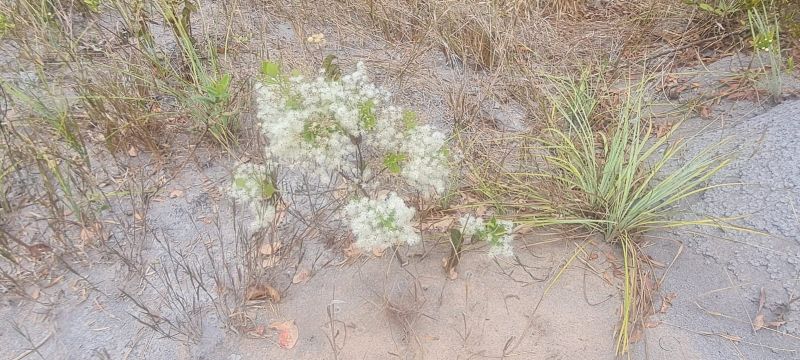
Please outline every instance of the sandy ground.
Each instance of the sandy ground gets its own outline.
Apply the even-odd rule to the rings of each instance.
[[[614,333],[620,310],[619,253],[606,243],[542,233],[520,235],[515,244],[517,259],[495,260],[473,247],[462,258],[455,281],[448,279],[440,264],[450,249],[443,239],[431,235],[422,246],[399,250],[408,263],[402,268],[390,251],[380,256],[347,256],[327,238],[287,243],[276,264],[266,266],[261,256],[254,267],[281,295],[280,301],[256,300],[235,308],[238,321],[228,322],[230,303],[221,294],[233,291],[243,269],[241,240],[233,224],[231,205],[219,190],[229,184],[231,160],[188,148],[164,167],[142,152],[126,169],[109,169],[111,179],[129,171],[146,180],[139,188],[155,189],[146,208],[138,198],[114,197],[115,206],[102,216],[112,233],[83,235],[96,242],[73,254],[45,255],[26,269],[23,290],[3,282],[0,289],[0,359],[392,359],[614,359]],[[632,358],[667,359],[800,359],[800,315],[800,281],[800,192],[799,101],[788,100],[769,110],[748,101],[726,101],[714,108],[712,119],[691,119],[688,129],[705,129],[693,143],[708,144],[726,136],[737,137],[725,151],[738,150],[738,160],[713,181],[742,184],[709,191],[688,203],[692,211],[723,216],[748,215],[736,223],[771,235],[703,229],[689,232],[655,234],[647,240],[647,253],[665,266],[662,287],[653,304],[657,310],[631,353]],[[399,84],[384,81],[405,62],[356,43],[335,48],[342,59],[366,59],[369,65],[385,64],[390,69],[376,76],[410,106],[427,110],[429,122],[446,127],[447,96],[459,87],[457,72],[437,50],[422,57],[421,64]],[[516,102],[472,97],[483,119],[494,122],[503,130],[525,129],[525,110]],[[685,94],[690,98],[719,83],[708,74],[729,74],[742,68],[720,61],[707,68],[688,70],[682,80],[704,85]],[[281,349],[279,335],[269,324],[292,320],[298,328],[297,344],[291,349]],[[298,42],[290,24],[270,22],[274,44]],[[48,232],[34,226],[17,229],[28,239],[41,240]],[[471,96],[482,91],[479,73],[460,89]],[[215,283],[214,276],[221,273],[230,278],[231,291]],[[129,190],[111,183],[103,190],[109,194]],[[293,50],[273,50],[292,63]],[[308,281],[293,282],[296,274],[309,270]],[[76,231],[66,235],[75,239],[85,237]]]
[[[529,234],[516,241],[518,260],[494,261],[477,249],[464,255],[457,280],[447,280],[440,265],[449,248],[438,239],[429,239],[425,245],[400,251],[410,264],[402,268],[389,252],[380,257],[362,256],[351,259],[320,244],[306,243],[306,257],[290,259],[269,271],[272,284],[283,294],[280,302],[254,301],[246,307],[250,320],[236,333],[227,330],[211,301],[201,295],[187,315],[197,336],[194,341],[168,340],[132,318],[142,312],[121,291],[131,294],[166,318],[176,319],[174,298],[193,299],[190,287],[179,289],[173,294],[160,294],[113,256],[90,260],[92,253],[70,262],[70,269],[52,259],[53,272],[25,290],[36,298],[29,302],[10,292],[3,295],[0,316],[6,325],[0,331],[3,358],[13,359],[40,344],[32,355],[48,359],[121,358],[247,359],[280,358],[309,359],[447,359],[510,358],[533,359],[613,359],[613,334],[620,302],[614,270],[619,255],[607,244],[560,239],[553,235]],[[772,236],[702,229],[696,234],[686,232],[658,234],[649,239],[648,254],[670,267],[654,306],[659,309],[631,354],[636,358],[669,359],[795,359],[800,351],[800,321],[797,297],[800,291],[800,248],[797,213],[798,145],[800,102],[788,101],[758,116],[731,122],[719,130],[704,132],[696,143],[708,143],[729,135],[740,138],[731,145],[740,155],[734,165],[718,175],[717,181],[743,184],[709,191],[690,203],[692,210],[721,216],[749,215],[739,223]],[[187,170],[156,195],[147,217],[153,232],[170,241],[176,253],[196,255],[186,263],[208,266],[197,247],[217,241],[232,241],[230,224],[205,224],[203,218],[228,211],[228,201],[213,195],[216,185],[225,183],[227,171],[209,159]],[[169,269],[171,260],[160,243],[149,236],[141,248],[148,280],[157,285],[162,269]],[[281,349],[271,323],[293,319],[300,335],[294,349]],[[543,298],[544,291],[580,245],[583,250]],[[306,283],[291,283],[296,272],[310,269],[310,277]],[[184,189],[179,197],[170,198],[173,189]],[[764,305],[759,311],[762,289]],[[761,321],[763,328],[752,330]]]

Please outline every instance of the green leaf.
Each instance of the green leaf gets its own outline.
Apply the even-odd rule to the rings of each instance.
[[[459,229],[451,229],[450,232],[450,237],[451,243],[455,249],[459,249],[461,245],[463,242],[463,235]]]
[[[398,153],[393,153],[386,155],[383,161],[384,164],[389,171],[394,174],[399,174],[402,169],[402,163],[407,159],[406,155]]]
[[[323,61],[323,67],[325,74],[326,79],[333,81],[339,80],[341,77],[341,71],[339,66],[335,62],[337,57],[333,55],[327,55]]]
[[[238,189],[243,189],[245,185],[245,179],[241,178],[235,178],[234,181],[234,187]]]
[[[261,65],[261,72],[268,80],[277,81],[280,75],[280,67],[277,63],[269,61],[263,61]]]
[[[270,180],[266,180],[262,185],[262,194],[264,197],[264,199],[270,199],[275,194],[277,190]]]
[[[369,100],[360,105],[359,111],[359,116],[363,126],[366,130],[370,130],[374,129],[377,124],[377,119],[375,115],[374,110],[375,104],[373,100]]]

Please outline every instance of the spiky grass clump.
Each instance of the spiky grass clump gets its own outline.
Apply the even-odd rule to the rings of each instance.
[[[705,220],[673,220],[677,205],[686,198],[708,189],[707,180],[731,161],[730,156],[714,154],[715,145],[709,146],[691,157],[683,164],[673,168],[668,168],[686,152],[687,140],[675,137],[676,125],[660,137],[655,137],[654,128],[643,118],[644,94],[642,87],[627,92],[618,109],[612,109],[609,129],[596,129],[598,102],[585,78],[578,85],[571,85],[553,102],[559,118],[566,120],[564,126],[553,124],[545,130],[545,137],[541,140],[548,151],[545,159],[550,171],[542,176],[557,188],[556,194],[566,195],[552,206],[558,210],[561,220],[585,225],[604,234],[607,240],[614,242],[624,235],[636,235],[658,228],[711,223]]]
[[[644,82],[632,87],[622,95],[617,105],[601,110],[603,101],[597,96],[587,76],[578,80],[559,83],[557,95],[551,100],[554,107],[552,122],[538,141],[544,144],[546,170],[528,177],[539,178],[550,191],[546,194],[531,194],[533,198],[545,200],[546,213],[528,221],[534,225],[565,224],[580,225],[603,234],[608,242],[620,244],[624,261],[624,289],[622,321],[619,329],[616,349],[619,354],[628,350],[630,326],[641,322],[644,312],[643,304],[639,300],[644,294],[645,279],[639,265],[638,237],[651,230],[692,225],[711,225],[717,223],[712,219],[681,219],[676,216],[681,202],[691,196],[713,187],[707,181],[731,161],[730,155],[717,155],[717,145],[711,145],[690,156],[687,162],[681,158],[687,151],[687,142],[676,135],[675,127],[658,138],[645,117]]]

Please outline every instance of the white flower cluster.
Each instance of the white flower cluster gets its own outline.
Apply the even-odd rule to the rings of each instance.
[[[468,214],[463,216],[459,220],[461,226],[460,230],[463,235],[465,239],[471,237],[476,234],[485,230],[485,226],[482,218]]]
[[[253,211],[255,218],[251,226],[251,230],[259,230],[271,226],[276,214],[276,209],[272,200],[274,195],[277,191],[272,183],[268,169],[265,165],[247,164],[241,164],[236,168],[229,193],[231,197],[244,203]]]
[[[368,251],[380,247],[384,247],[403,243],[413,245],[421,242],[421,237],[412,225],[412,220],[415,214],[415,210],[407,206],[401,198],[392,192],[382,199],[375,199],[363,198],[352,201],[344,208],[350,220],[350,226],[356,238],[355,246]]]
[[[307,81],[301,76],[290,77],[287,82],[278,81],[257,85],[259,111],[258,116],[262,123],[262,129],[269,142],[270,150],[280,162],[310,169],[317,168],[324,174],[331,171],[342,170],[352,170],[351,157],[356,151],[355,139],[364,134],[368,124],[363,124],[361,113],[362,107],[374,107],[384,101],[388,95],[369,83],[363,65],[359,65],[356,72],[342,77],[340,81],[331,81],[322,76],[312,81]]]
[[[474,236],[481,240],[488,242],[490,246],[488,253],[491,256],[500,256],[509,257],[513,256],[513,248],[512,244],[513,238],[513,222],[506,220],[498,220],[494,217],[488,221],[484,222],[482,218],[473,216],[468,214],[461,217],[459,220],[461,227],[460,229],[465,239]]]
[[[446,156],[442,150],[445,145],[445,138],[443,134],[432,130],[428,125],[416,127],[410,131],[409,138],[413,141],[405,141],[403,148],[405,153],[408,154],[408,161],[402,168],[401,175],[413,186],[420,190],[427,195],[432,191],[436,193],[442,193],[446,187],[449,174],[449,170]]]
[[[319,176],[327,176],[331,173],[359,174],[365,181],[364,168],[357,170],[357,160],[365,160],[369,166],[369,159],[383,159],[387,156],[392,156],[391,172],[401,175],[411,185],[426,194],[444,191],[449,173],[444,149],[446,137],[429,126],[416,126],[412,114],[389,104],[390,94],[370,82],[363,64],[359,63],[355,72],[336,79],[326,75],[326,69],[320,70],[320,76],[310,81],[301,76],[285,77],[277,75],[257,86],[258,115],[263,132],[269,141],[269,149],[278,161],[283,164],[308,170],[314,170]]]

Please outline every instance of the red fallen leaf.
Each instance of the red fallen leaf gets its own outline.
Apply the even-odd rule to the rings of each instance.
[[[279,331],[278,339],[278,343],[280,347],[286,349],[290,349],[294,347],[298,339],[299,335],[298,329],[293,320],[289,320],[284,322],[274,322],[270,324],[270,328]]]

